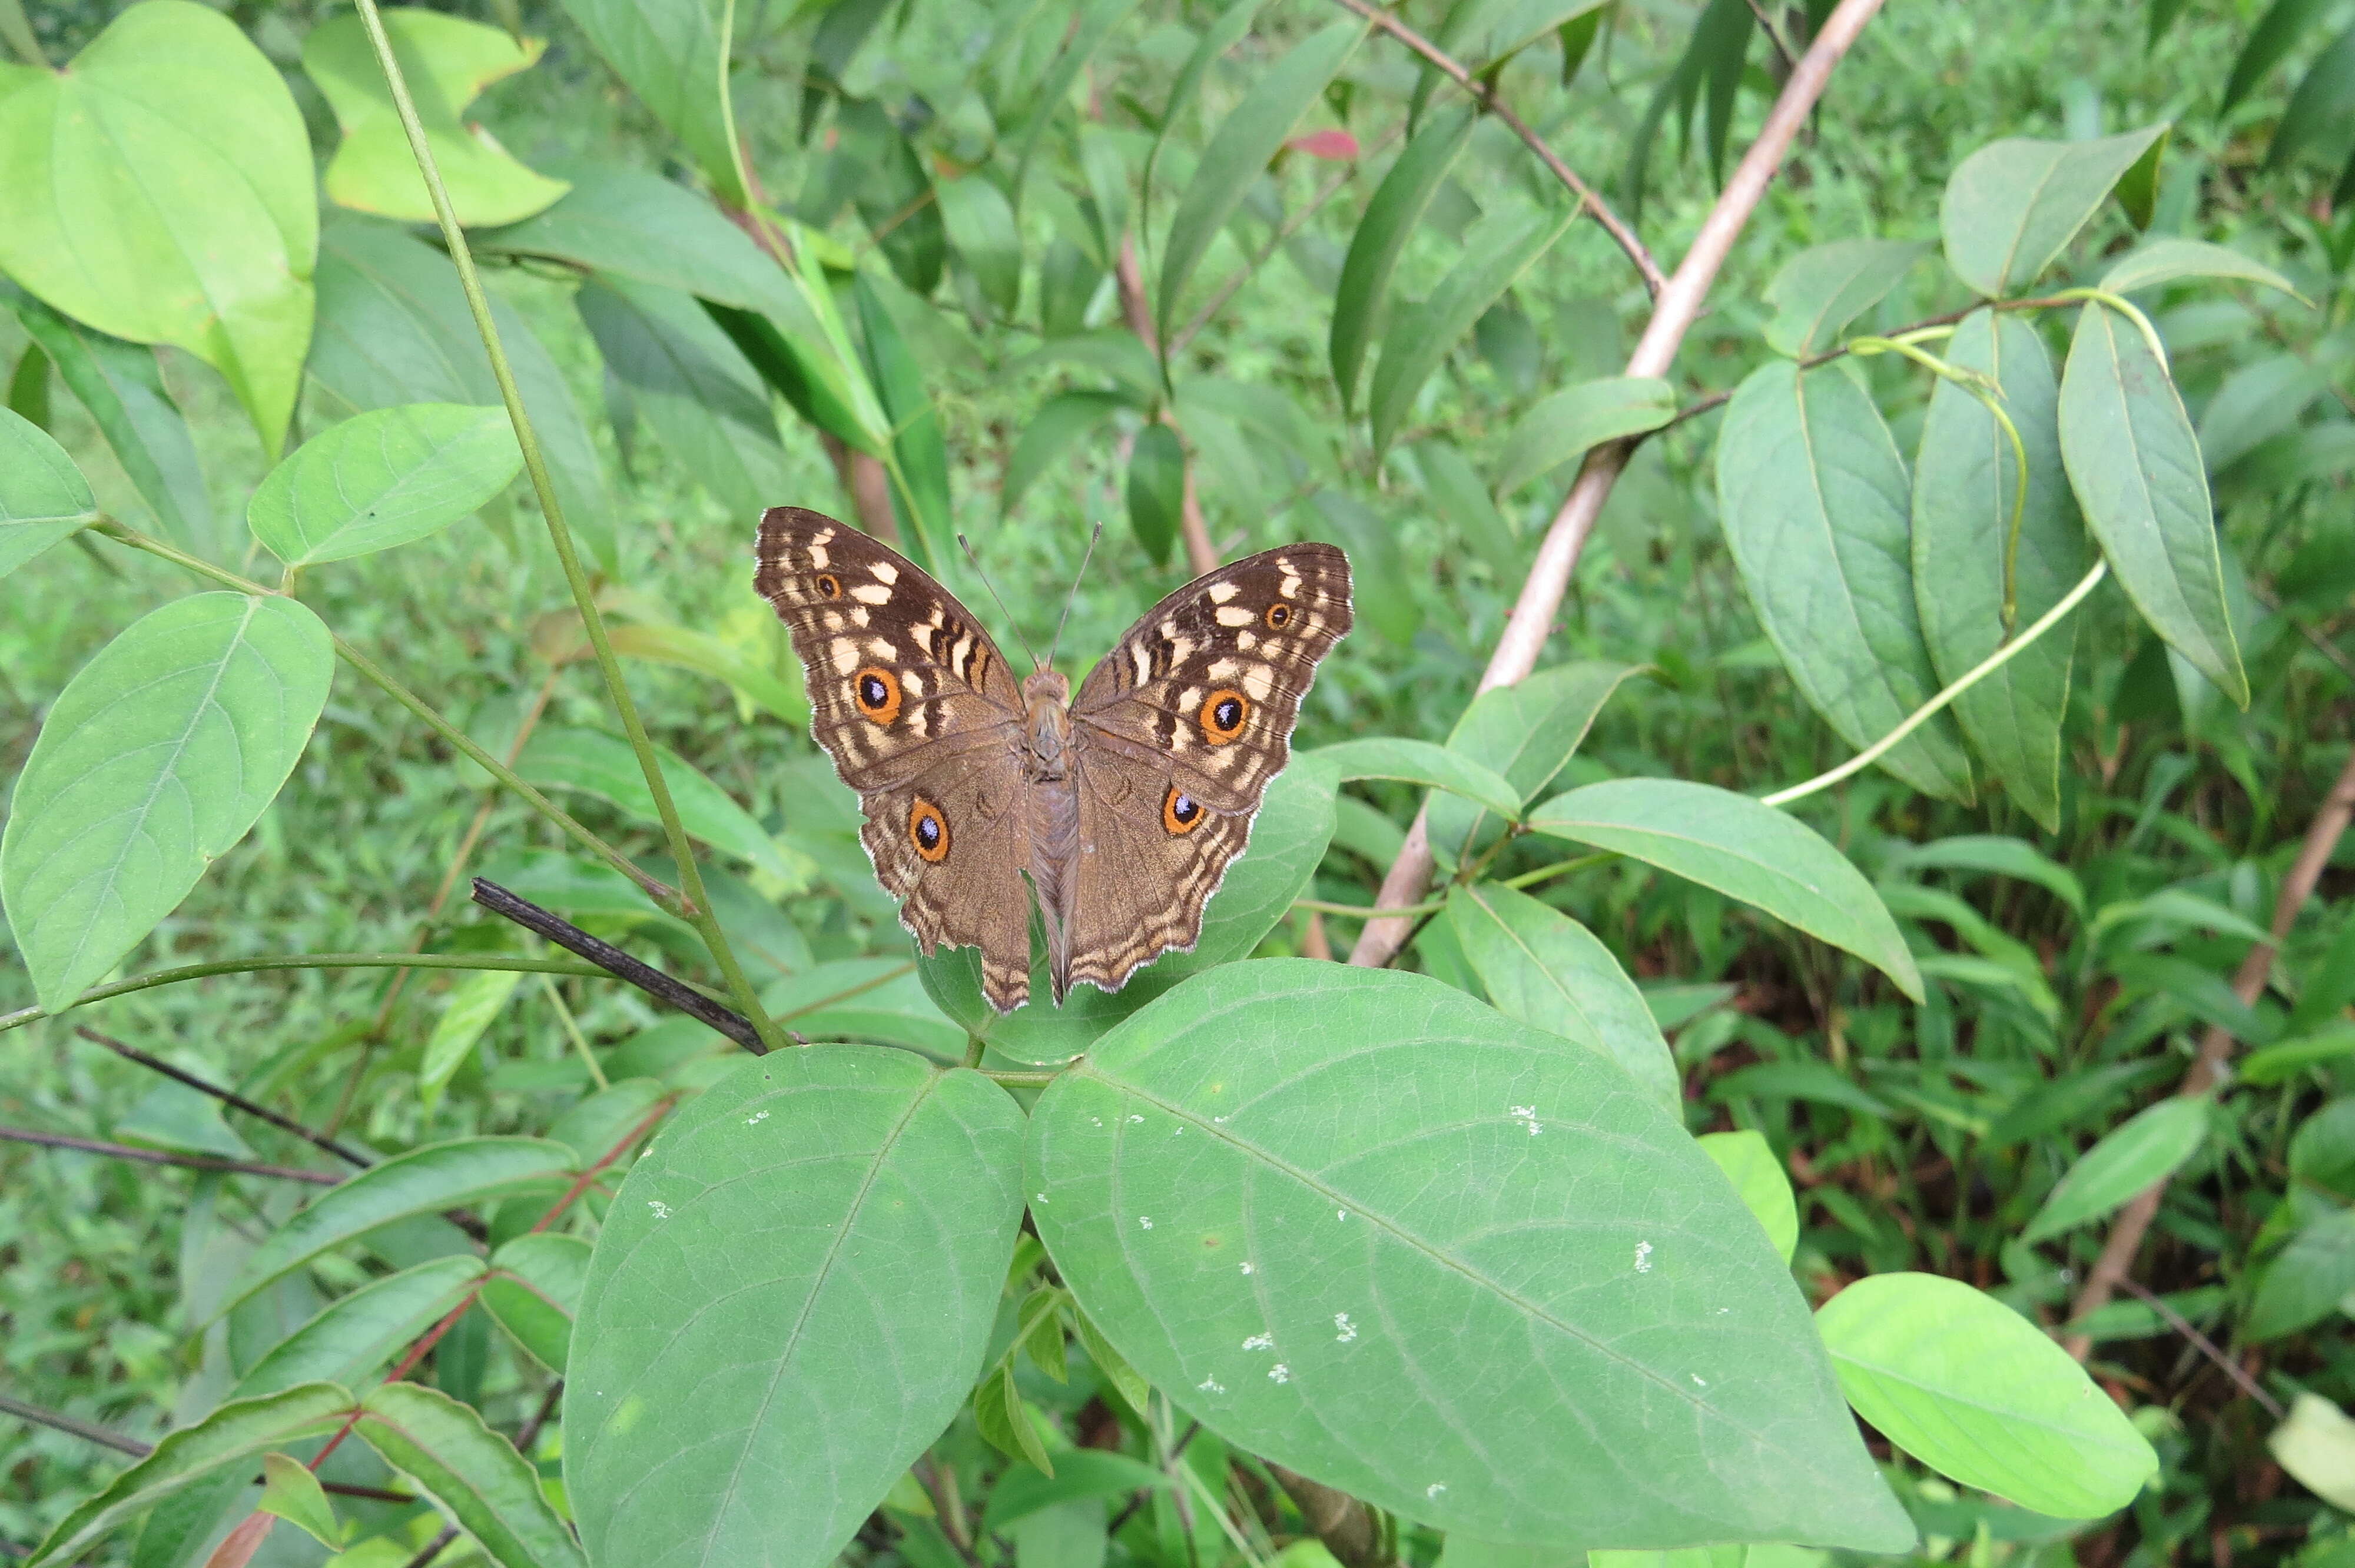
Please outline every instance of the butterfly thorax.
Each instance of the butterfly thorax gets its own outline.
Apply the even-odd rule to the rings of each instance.
[[[1071,750],[1071,732],[1068,705],[1070,690],[1068,679],[1055,671],[1040,670],[1025,679],[1023,690],[1025,699],[1024,744],[1027,774],[1033,780],[1060,780],[1069,776]]]

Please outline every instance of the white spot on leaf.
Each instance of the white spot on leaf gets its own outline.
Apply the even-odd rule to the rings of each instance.
[[[1271,1334],[1263,1332],[1247,1338],[1241,1345],[1244,1351],[1271,1350],[1274,1347]]]
[[[749,1127],[756,1125],[769,1117],[771,1113],[768,1109],[762,1109],[746,1119],[745,1125]]]
[[[1426,1488],[1426,1499],[1434,1501],[1448,1489],[1444,1483],[1434,1482]]]
[[[1211,1375],[1197,1385],[1199,1391],[1215,1393],[1223,1393],[1227,1390]]]
[[[1542,1125],[1538,1118],[1535,1106],[1512,1106],[1508,1107],[1510,1119],[1526,1126],[1530,1136],[1536,1136],[1542,1132]]]
[[[1270,1380],[1279,1384],[1288,1383],[1290,1376],[1288,1366],[1284,1363],[1279,1362],[1272,1367],[1267,1374]]]
[[[1337,1342],[1344,1343],[1353,1342],[1359,1331],[1347,1313],[1336,1313],[1333,1321],[1337,1331],[1336,1337]]]
[[[1241,1274],[1249,1276],[1255,1272],[1254,1266],[1251,1261],[1244,1261],[1240,1266]]]
[[[672,1211],[666,1204],[657,1200],[650,1200],[647,1205],[657,1220],[666,1220],[671,1216]]]
[[[1148,1216],[1140,1215],[1138,1221],[1141,1229],[1148,1231],[1153,1228],[1153,1223]]]
[[[1652,1267],[1649,1257],[1654,1249],[1653,1245],[1647,1241],[1639,1241],[1636,1246],[1634,1254],[1634,1267],[1636,1273],[1648,1273]]]

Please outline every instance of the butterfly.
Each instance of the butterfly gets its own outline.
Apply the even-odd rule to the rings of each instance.
[[[1186,584],[1141,617],[1071,694],[1068,678],[1046,666],[1018,677],[969,610],[922,568],[870,536],[815,511],[782,506],[765,512],[757,533],[755,586],[783,620],[805,673],[815,735],[865,812],[861,838],[879,879],[925,953],[944,946],[979,948],[984,995],[997,1012],[1012,1012],[1029,996],[1032,898],[1041,913],[1053,993],[1059,1006],[1075,982],[1114,992],[1146,962],[1198,941],[1206,905],[1245,845],[1266,787],[1289,760],[1289,736],[1320,661],[1351,627],[1350,571],[1343,552],[1308,542],[1254,554]]]

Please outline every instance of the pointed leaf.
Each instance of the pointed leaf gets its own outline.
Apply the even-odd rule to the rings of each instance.
[[[986,1351],[1019,1218],[1020,1113],[1003,1091],[972,1072],[941,1072],[904,1053],[817,1045],[743,1063],[683,1110],[631,1171],[600,1234],[571,1345],[565,1408],[567,1490],[591,1560],[660,1567],[756,1558],[777,1568],[824,1568],[964,1401]]]
[[[2250,1341],[2263,1341],[2296,1332],[2326,1319],[2355,1287],[2355,1209],[2337,1209],[2306,1225],[2263,1270],[2241,1328]]]
[[[501,1247],[492,1257],[493,1273],[484,1283],[480,1299],[491,1317],[541,1364],[560,1377],[565,1372],[570,1338],[591,1258],[591,1244],[577,1236],[539,1233],[517,1237]]]
[[[330,633],[309,609],[290,599],[225,593],[196,594],[150,612],[114,638],[73,676],[50,709],[17,782],[0,846],[0,898],[41,1004],[54,1012],[102,977],[181,902],[210,863],[236,844],[274,797],[305,747],[326,699],[334,661]]]
[[[1991,299],[2015,292],[2039,276],[2098,209],[2118,181],[2168,130],[2165,122],[2084,143],[2009,138],[1992,143],[1966,157],[1950,177],[1941,204],[1941,228],[1947,262],[1967,285]]]
[[[2205,1097],[2173,1097],[2152,1106],[2111,1131],[2077,1160],[2019,1236],[2021,1241],[2031,1245],[2105,1216],[2156,1183],[2167,1179],[2197,1151],[2207,1137],[2209,1107]]]
[[[1881,301],[1932,247],[1926,242],[1853,238],[1810,247],[1784,264],[1762,296],[1777,313],[1765,328],[1766,342],[1778,352],[1795,357],[1807,357],[1832,348],[1849,323]]]
[[[1525,804],[1545,793],[1584,740],[1600,710],[1624,681],[1639,673],[1637,667],[1600,662],[1579,661],[1545,668],[1516,683],[1478,694],[1447,739],[1448,749],[1500,771]],[[1499,830],[1501,821],[1458,798],[1436,795],[1426,803],[1429,841],[1444,853],[1459,861]]]
[[[587,1568],[580,1546],[544,1493],[538,1474],[505,1436],[491,1430],[474,1409],[438,1391],[403,1381],[380,1384],[362,1400],[363,1412],[356,1431],[390,1466],[414,1479],[501,1568]]]
[[[1316,772],[1333,783],[1376,779],[1396,779],[1423,784],[1457,794],[1510,820],[1518,820],[1522,798],[1510,782],[1483,763],[1450,748],[1407,737],[1377,736],[1333,744],[1300,754],[1294,766]]]
[[[1763,1135],[1753,1129],[1700,1135],[1696,1141],[1722,1171],[1786,1264],[1794,1254],[1800,1227],[1795,1195],[1788,1177]]]
[[[417,1071],[420,1097],[429,1109],[438,1104],[443,1089],[474,1051],[485,1032],[507,1004],[523,976],[514,970],[486,970],[464,978],[452,989],[426,1044]]]
[[[341,1531],[326,1496],[316,1476],[299,1461],[287,1455],[274,1452],[263,1455],[264,1490],[256,1505],[257,1511],[289,1520],[332,1550],[341,1545]]]
[[[579,162],[550,164],[570,185],[559,200],[527,219],[472,233],[468,240],[478,255],[538,257],[770,315],[800,327],[806,313],[796,291],[776,262],[704,195],[652,171],[613,164]]]
[[[370,1382],[421,1334],[466,1299],[485,1273],[483,1259],[468,1253],[436,1258],[372,1281],[333,1301],[251,1366],[236,1385],[233,1398],[274,1393],[302,1383],[325,1381],[347,1386]]]
[[[1743,796],[1686,780],[1631,778],[1586,786],[1556,797],[1529,813],[1529,830],[1614,851],[1716,889],[1866,959],[1890,976],[1908,997],[1922,1000],[1921,979],[1902,935],[1870,885],[1834,847],[1796,819]]]
[[[2294,1397],[2289,1416],[2267,1436],[2267,1448],[2277,1463],[2309,1490],[2341,1510],[2355,1510],[2355,1424],[2334,1404],[2318,1394],[2300,1390]]]
[[[424,538],[477,511],[503,490],[522,468],[522,458],[505,408],[423,404],[372,411],[332,426],[265,476],[249,506],[249,522],[256,537],[290,567],[344,559]]]
[[[2170,237],[2151,240],[2113,265],[2102,277],[2099,286],[2106,291],[2124,294],[2190,278],[2216,278],[2255,282],[2307,303],[2302,294],[2277,271],[2225,247],[2204,241]]]
[[[952,516],[948,461],[940,417],[932,403],[922,367],[887,307],[877,281],[862,272],[853,286],[866,355],[866,369],[889,424],[898,472],[893,479],[893,497],[906,549],[918,564],[934,567],[950,556],[955,530]]]
[[[1659,429],[1676,417],[1675,389],[1666,381],[1651,377],[1613,376],[1578,384],[1552,394],[1532,406],[1514,427],[1497,462],[1495,490],[1501,497],[1582,456],[1586,450],[1604,441]]]
[[[1115,393],[1079,391],[1060,394],[1042,404],[1017,441],[1009,456],[1001,492],[1001,515],[1010,514],[1023,494],[1074,443],[1083,440],[1116,411],[1129,404],[1128,399]]]
[[[1336,290],[1328,344],[1329,361],[1345,413],[1352,412],[1364,358],[1382,313],[1394,265],[1439,187],[1467,143],[1477,119],[1468,108],[1454,107],[1436,116],[1411,140],[1377,189],[1351,238]],[[1260,0],[1243,0],[1235,10],[1255,9]]]
[[[650,111],[677,138],[724,201],[740,209],[750,204],[738,166],[739,151],[730,140],[722,84],[729,42],[721,29],[723,0],[563,0],[564,9],[584,31],[598,52]]]
[[[0,578],[5,577],[101,516],[87,482],[68,455],[43,429],[11,410],[0,409]]]
[[[639,758],[625,739],[599,731],[552,726],[537,729],[517,759],[517,770],[529,781],[546,788],[576,789],[599,796],[649,824],[660,821]],[[695,837],[790,883],[799,879],[774,841],[741,806],[698,769],[668,749],[656,747],[656,759],[683,825]]]
[[[1181,440],[1169,426],[1156,421],[1138,429],[1132,447],[1125,483],[1128,516],[1139,544],[1155,564],[1166,564],[1180,528],[1185,484],[1186,456]]]

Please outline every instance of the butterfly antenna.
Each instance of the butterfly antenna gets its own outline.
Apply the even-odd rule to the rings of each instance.
[[[1103,524],[1099,521],[1094,526],[1088,545],[1083,554],[1082,564],[1071,588],[1050,648],[1047,667],[1051,667],[1063,631],[1067,624],[1081,583],[1083,579],[1094,548],[1101,537]]]
[[[984,587],[998,608],[1007,624],[1011,627],[1017,639],[1020,641],[1024,649],[1032,658],[1035,669],[1045,669],[1022,632],[1019,625],[983,571],[977,557],[966,536],[960,533],[957,536],[957,541]]]

